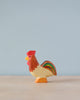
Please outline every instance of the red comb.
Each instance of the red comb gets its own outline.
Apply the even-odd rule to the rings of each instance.
[[[32,55],[35,55],[36,50],[35,52],[35,50],[31,50],[27,52],[28,57],[29,56]]]

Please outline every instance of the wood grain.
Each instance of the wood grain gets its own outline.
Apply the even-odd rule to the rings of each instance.
[[[34,83],[35,78],[31,76],[0,76],[0,100],[51,100],[49,99],[54,100],[80,100],[80,76],[60,76],[52,77],[48,78],[48,81],[50,82],[46,83]]]

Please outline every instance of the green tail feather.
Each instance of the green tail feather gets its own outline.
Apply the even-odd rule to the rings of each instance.
[[[56,69],[54,64],[49,61],[45,61],[42,63],[42,67],[43,67],[50,70],[53,74],[53,75],[57,75]]]

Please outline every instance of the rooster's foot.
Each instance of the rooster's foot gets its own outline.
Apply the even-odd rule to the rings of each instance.
[[[35,83],[47,83],[47,78],[37,78],[35,81]]]

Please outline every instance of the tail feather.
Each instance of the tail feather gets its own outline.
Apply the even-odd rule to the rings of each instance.
[[[57,75],[56,67],[55,66],[52,62],[48,61],[44,61],[41,65],[43,67],[49,70],[54,74],[52,75]]]

